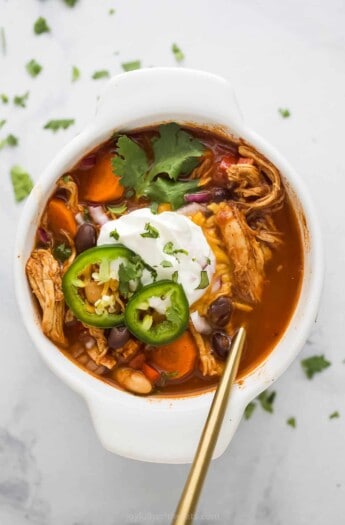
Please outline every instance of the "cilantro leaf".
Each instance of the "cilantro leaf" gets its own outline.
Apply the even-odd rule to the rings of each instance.
[[[340,413],[337,411],[335,411],[329,415],[329,419],[339,418],[340,417]]]
[[[115,206],[108,205],[107,208],[110,213],[117,215],[121,215],[127,210],[127,206],[126,203],[122,203],[121,205]]]
[[[108,70],[98,70],[98,71],[93,72],[92,79],[98,80],[96,79],[109,78],[110,76],[110,74]]]
[[[176,249],[171,241],[169,241],[164,245],[163,250],[163,252],[169,255],[173,255],[175,256],[180,253],[187,255],[188,255],[188,251],[183,249]]]
[[[162,204],[167,202],[171,204],[173,210],[180,208],[184,203],[184,195],[189,192],[194,191],[198,186],[198,180],[193,180],[184,182],[178,181],[175,182],[159,177],[145,189],[144,194],[152,200]]]
[[[0,120],[0,129],[6,124],[6,120],[5,119],[1,119],[3,120]]]
[[[53,252],[54,257],[61,262],[65,261],[70,257],[72,252],[71,248],[64,243],[62,243],[54,247]]]
[[[173,43],[171,48],[177,62],[180,62],[184,60],[185,56],[181,49],[179,47],[176,43]]]
[[[120,236],[117,230],[115,229],[112,231],[111,231],[109,235],[110,237],[116,239],[114,240],[119,240]]]
[[[50,32],[50,28],[47,23],[46,19],[42,17],[39,17],[34,24],[34,30],[35,34],[39,35],[46,32]]]
[[[44,129],[49,129],[55,132],[60,129],[67,129],[67,128],[75,123],[75,119],[55,119],[57,120],[53,120],[49,121],[45,124]]]
[[[171,304],[166,310],[165,314],[167,321],[168,321],[174,325],[180,326],[181,322],[181,316],[179,310],[177,306],[173,304]]]
[[[0,149],[7,145],[11,147],[17,146],[18,144],[18,139],[13,134],[9,134],[6,138],[0,141]]]
[[[207,272],[204,270],[202,270],[200,274],[200,282],[197,288],[195,289],[206,289],[209,284],[209,280]]]
[[[316,355],[305,359],[301,361],[301,365],[308,379],[312,379],[315,374],[323,371],[323,370],[331,365],[331,363],[325,359],[324,355],[320,355],[318,356]]]
[[[134,60],[136,61],[132,61],[124,63],[121,64],[124,71],[127,72],[139,69],[141,68],[141,61],[139,60]]]
[[[33,188],[33,184],[32,180],[30,176],[24,169],[17,165],[12,167],[10,172],[11,178],[12,183],[16,201],[19,202],[26,198],[29,194]]]
[[[247,421],[251,417],[253,413],[256,408],[257,405],[253,402],[249,402],[244,411],[244,417]]]
[[[64,0],[65,4],[69,6],[70,7],[74,7],[76,4],[78,0]]]
[[[173,266],[171,262],[167,260],[163,260],[160,264],[163,268],[171,267]]]
[[[72,68],[72,76],[71,74],[72,82],[73,82],[77,81],[80,77],[80,71],[78,67],[74,66]]]
[[[119,279],[119,290],[122,295],[127,298],[131,290],[129,286],[130,281],[134,281],[138,283],[141,278],[145,266],[141,257],[137,255],[134,255],[127,261],[125,266],[123,262],[120,264],[118,273]]]
[[[153,201],[150,206],[150,209],[152,214],[156,214],[158,213],[158,209],[159,205],[158,202],[155,202]]]
[[[289,417],[291,418],[287,419],[286,423],[293,428],[296,428],[296,421],[295,417]]]
[[[141,147],[125,135],[119,137],[117,144],[117,155],[112,160],[113,171],[117,175],[121,177],[121,184],[128,188],[135,188],[138,196],[142,196],[142,191],[145,186],[144,176],[148,169],[148,163],[145,152]]]
[[[144,238],[152,238],[156,239],[157,238],[160,236],[159,231],[153,226],[149,223],[146,223],[144,228],[145,232],[139,235]]]
[[[3,104],[7,104],[9,102],[9,98],[6,94],[2,93],[0,96],[1,100]]]
[[[290,113],[289,109],[285,108],[279,108],[278,111],[283,118],[287,118],[290,117]]]
[[[171,280],[175,283],[179,282],[178,281],[178,277],[179,277],[177,269],[176,271],[174,271],[171,277]]]
[[[26,92],[23,96],[16,95],[13,100],[14,104],[20,107],[24,108],[26,107],[26,103],[28,99],[29,95],[29,92]]]
[[[181,173],[186,172],[186,162],[188,164],[187,169],[190,170],[190,163],[193,158],[193,167],[195,167],[195,159],[201,156],[204,151],[204,147],[199,141],[183,130],[175,123],[170,123],[159,127],[159,137],[153,139],[154,164],[150,170],[149,175],[151,181],[157,174],[167,173],[170,179],[176,180]]]
[[[35,59],[31,59],[26,65],[26,69],[29,74],[33,77],[35,77],[41,72],[42,68],[42,67]]]
[[[275,399],[276,395],[276,391],[269,392],[271,391],[267,390],[263,392],[258,396],[258,401],[259,401],[262,408],[266,411],[270,413],[273,413],[273,403]]]

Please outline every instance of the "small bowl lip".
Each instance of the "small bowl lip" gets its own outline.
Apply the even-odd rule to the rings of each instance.
[[[18,226],[15,245],[14,278],[17,301],[24,324],[39,353],[51,369],[73,389],[77,391],[91,403],[98,398],[109,404],[117,403],[136,408],[141,406],[152,407],[156,410],[189,410],[208,405],[213,395],[213,390],[174,397],[139,397],[118,389],[95,377],[82,369],[64,355],[43,333],[36,318],[29,291],[22,259],[26,240],[31,224],[40,214],[41,209],[38,205],[39,197],[42,193],[50,195],[50,189],[61,172],[59,167],[69,159],[76,161],[82,156],[81,151],[90,145],[102,135],[102,131],[91,123],[84,130],[65,145],[52,160],[40,176],[25,204]],[[275,365],[273,372],[263,375],[261,381],[258,373],[268,364],[275,352],[275,348],[262,363],[245,377],[244,385],[236,384],[234,397],[245,407],[247,403],[278,378],[295,358],[305,342],[316,316],[322,289],[324,269],[324,259],[321,233],[312,201],[303,181],[281,154],[270,144],[244,124],[237,122],[235,134],[239,135],[265,154],[282,172],[295,191],[303,211],[310,239],[311,264],[313,269],[309,278],[309,301],[304,310],[304,314],[298,326],[298,331],[295,335],[294,348],[279,365]],[[125,76],[131,76],[134,80],[149,75],[172,74],[178,76],[199,75],[201,79],[209,79],[216,83],[228,84],[224,78],[213,74],[194,70],[174,68],[155,68],[136,71],[119,75],[109,81],[114,83]],[[288,325],[285,334],[291,329]],[[151,122],[158,122],[153,117]]]

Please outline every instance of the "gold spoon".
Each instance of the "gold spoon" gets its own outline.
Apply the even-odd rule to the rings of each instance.
[[[171,525],[186,525],[192,523],[197,504],[213,453],[229,399],[233,383],[236,377],[246,335],[245,329],[241,327],[235,336],[232,342],[230,351],[221,380],[215,393],[208,415],[198,446],[193,462]]]

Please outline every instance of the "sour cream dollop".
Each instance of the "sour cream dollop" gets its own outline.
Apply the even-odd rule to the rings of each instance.
[[[121,244],[138,254],[145,262],[157,271],[157,280],[176,278],[176,281],[182,285],[190,305],[199,299],[205,292],[211,280],[215,270],[215,257],[200,227],[191,221],[188,217],[172,212],[163,212],[159,214],[153,214],[149,208],[142,208],[125,215],[116,220],[109,221],[102,226],[96,245],[112,245]],[[150,272],[144,272],[142,279],[144,285],[151,283],[153,279]]]

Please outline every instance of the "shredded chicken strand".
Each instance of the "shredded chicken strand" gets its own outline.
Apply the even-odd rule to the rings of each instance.
[[[196,331],[192,322],[190,320],[189,325],[189,329],[194,339],[198,349],[202,374],[212,376],[216,375],[219,376],[222,374],[224,367],[224,363],[217,360],[212,353],[209,342],[204,339],[201,334]]]
[[[58,187],[65,190],[68,194],[68,198],[67,205],[70,210],[75,214],[83,210],[83,207],[79,204],[78,195],[78,189],[77,185],[70,176],[64,176],[59,179],[57,183]]]
[[[77,362],[92,372],[98,375],[103,375],[106,370],[106,367],[102,365],[97,365],[94,360],[87,353],[83,348],[78,348],[78,350],[73,352],[72,353],[72,357],[77,360]]]
[[[138,340],[129,339],[127,342],[123,347],[116,350],[116,355],[122,359],[123,361],[127,361],[137,353],[141,346],[141,344]]]
[[[58,263],[50,252],[44,249],[35,249],[32,253],[27,263],[26,268],[27,275],[33,292],[36,296],[42,310],[42,330],[52,341],[63,346],[67,344],[63,329],[65,305],[61,282],[61,271]]]
[[[204,154],[201,162],[192,172],[190,176],[191,179],[199,179],[199,186],[203,186],[209,183],[212,179],[212,175],[215,168],[213,154],[211,150],[207,150]]]

